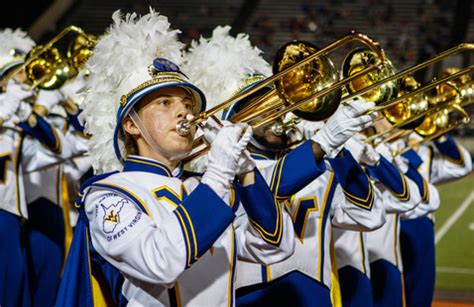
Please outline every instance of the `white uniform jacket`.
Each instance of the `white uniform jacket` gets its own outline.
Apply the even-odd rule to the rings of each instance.
[[[228,191],[225,202],[206,185],[199,182],[197,176],[182,180],[183,173],[180,168],[172,172],[160,162],[136,156],[128,156],[123,171],[98,180],[87,186],[81,196],[90,232],[90,257],[98,261],[92,261],[92,271],[98,266],[112,293],[114,302],[119,305],[140,306],[168,306],[172,305],[195,306],[234,306],[235,272],[238,258],[245,261],[268,264],[283,260],[294,251],[294,234],[289,216],[283,212],[258,172],[255,172],[255,183],[245,188],[236,183],[236,193]],[[79,305],[67,286],[70,282],[63,277],[57,304],[65,304],[68,299]],[[73,269],[73,263],[68,260],[65,271],[66,277]],[[111,271],[115,271],[117,280],[110,282]],[[258,201],[259,208],[253,205],[250,194]],[[261,187],[262,182],[266,186],[267,192]],[[74,241],[71,250],[75,249]]]
[[[72,159],[63,161],[59,155],[57,161],[41,168],[28,171],[24,175],[27,202],[30,204],[41,198],[43,198],[56,205],[62,206],[62,202],[65,198],[66,191],[62,191],[67,187],[62,180],[66,180],[65,173],[65,166],[71,163],[70,168],[74,167]],[[49,115],[47,121],[61,133],[61,137],[67,142],[63,142],[62,147],[68,146],[68,152],[74,157],[83,154],[87,151],[87,146],[83,137],[71,128],[66,118],[58,115]],[[50,154],[45,150],[39,150],[36,154],[40,157]],[[76,174],[77,180],[83,175]],[[90,166],[86,168],[82,167],[81,170],[86,171]]]
[[[367,167],[368,174],[377,181],[376,186],[383,191],[383,198],[384,206],[387,212],[387,221],[379,230],[365,234],[366,244],[360,246],[367,247],[367,253],[364,251],[361,253],[368,254],[368,258],[370,263],[380,260],[384,260],[389,262],[396,266],[402,272],[399,236],[400,229],[399,225],[400,213],[406,212],[415,209],[421,202],[422,198],[415,182],[406,174],[401,173],[393,164],[389,162],[390,157],[386,157],[382,156],[379,163],[373,167]]]
[[[26,200],[23,173],[33,171],[44,167],[61,159],[65,159],[71,155],[71,147],[66,145],[69,141],[64,138],[64,136],[42,118],[37,115],[37,124],[33,129],[24,123],[20,123],[19,128],[8,124],[0,132],[0,197],[2,201],[0,204],[0,209],[4,210],[20,217],[27,218]]]
[[[281,262],[267,266],[259,266],[254,264],[244,263],[238,267],[237,276],[237,288],[254,284],[269,282],[292,271],[298,271],[323,284],[330,288],[331,282],[332,260],[330,251],[331,245],[331,232],[332,226],[358,230],[372,230],[381,226],[385,220],[385,215],[380,196],[370,183],[366,175],[347,150],[345,156],[329,160],[334,172],[325,171],[324,162],[317,164],[313,155],[310,142],[307,142],[277,161],[273,160],[257,160],[257,164],[273,191],[278,197],[290,195],[287,202],[287,208],[292,217],[297,239],[294,254],[289,258]],[[306,186],[300,187],[301,182],[306,182]]]
[[[416,152],[411,150],[402,155],[409,160],[410,167],[418,170],[422,177],[417,183],[419,187],[424,193],[424,202],[414,210],[402,214],[401,219],[412,219],[427,215],[432,219],[434,218],[431,213],[437,210],[440,204],[440,197],[437,189],[434,185],[457,179],[467,175],[472,171],[472,161],[469,152],[463,147],[457,144],[452,137],[447,135],[429,145],[421,145]]]

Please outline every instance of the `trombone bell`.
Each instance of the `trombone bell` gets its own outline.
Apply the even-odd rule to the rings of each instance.
[[[66,82],[71,72],[67,69],[57,69],[58,64],[62,63],[64,60],[57,48],[51,48],[44,52],[38,57],[37,52],[44,48],[41,44],[31,50],[25,59],[34,58],[25,68],[25,72],[28,79],[33,83],[39,83],[37,87],[44,89],[56,89],[62,86]]]
[[[383,114],[391,124],[397,124],[402,123],[415,116],[427,110],[428,108],[428,104],[427,99],[424,94],[418,94],[410,97],[398,103],[393,106],[383,110]],[[400,85],[398,93],[398,97],[414,91],[420,87],[420,84],[411,76],[404,76],[400,81]],[[413,129],[423,122],[424,116],[419,119],[399,127],[401,129]]]
[[[434,134],[441,129],[445,128],[449,123],[449,121],[448,110],[445,109],[441,111],[425,118],[423,122],[416,128],[415,127],[415,132],[422,136],[430,136]]]
[[[372,50],[365,48],[356,48],[347,55],[343,61],[342,70],[343,77],[351,76],[376,62],[378,57]],[[345,88],[349,94],[355,93],[377,82],[395,74],[395,69],[392,63],[386,58],[386,62],[381,70],[374,71],[355,79],[346,86]],[[394,80],[392,81],[386,82],[364,94],[360,95],[367,101],[373,101],[377,105],[397,96],[399,85],[399,80]]]
[[[328,57],[322,55],[303,65],[290,71],[275,82],[275,86],[279,96],[287,105],[292,105],[298,102],[306,99],[325,88],[330,86],[338,80],[338,72],[333,63]],[[339,105],[341,97],[341,89],[332,91],[328,94],[318,98],[313,99],[302,105],[297,109],[293,111],[294,114],[304,119],[312,121],[318,121],[326,119],[334,113]],[[311,43],[300,41],[293,41],[282,46],[277,52],[273,67],[273,74],[280,72],[320,50],[321,49]]]
[[[83,32],[80,28],[73,26],[69,26],[50,40],[44,46],[39,45],[32,49],[27,55],[23,64],[16,68],[1,80],[2,89],[4,90],[9,79],[19,72],[24,71],[31,84],[31,89],[38,87],[43,89],[50,90],[59,88],[69,79],[75,76],[92,53],[92,50],[97,42],[95,36]],[[63,40],[70,32],[76,35],[69,45],[63,45]],[[67,51],[63,49],[68,46]],[[57,43],[61,41],[61,45]]]

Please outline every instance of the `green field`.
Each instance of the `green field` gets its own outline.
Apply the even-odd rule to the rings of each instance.
[[[454,221],[449,228],[444,227],[447,230],[442,238],[437,242],[436,249],[437,256],[436,263],[437,267],[436,284],[436,289],[459,290],[465,290],[474,291],[474,197],[472,197],[470,202],[465,201],[474,191],[474,175],[471,175],[463,179],[451,183],[443,184],[438,187],[441,195],[441,207],[436,213],[436,219],[435,228],[438,235],[443,227],[459,208],[465,202],[465,211],[456,219],[451,219]]]

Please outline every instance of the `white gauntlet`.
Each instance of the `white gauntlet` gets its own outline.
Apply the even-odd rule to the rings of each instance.
[[[364,142],[364,141],[359,134],[356,134],[345,143],[344,147],[350,151],[353,156],[358,162],[371,166],[375,166],[379,162],[380,158],[380,154],[376,152],[374,148],[370,145]]]
[[[48,110],[48,112],[52,110],[55,106],[63,102],[65,99],[62,93],[58,90],[40,90],[38,94],[37,100],[35,104],[38,105],[42,106]]]
[[[239,168],[239,160],[249,141],[252,134],[252,130],[248,128],[242,136],[242,132],[249,126],[245,124],[232,124],[221,128],[211,143],[211,148],[208,154],[208,162],[207,169],[202,178],[202,182],[209,186],[222,198],[228,190]]]
[[[326,123],[311,139],[315,142],[319,144],[328,157],[333,158],[337,155],[346,141],[356,133],[370,126],[377,115],[375,112],[368,115],[360,115],[376,105],[372,102],[366,102],[361,99],[351,101],[347,104],[340,107],[329,119]]]

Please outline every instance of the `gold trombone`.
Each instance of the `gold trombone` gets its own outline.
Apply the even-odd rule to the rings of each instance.
[[[375,146],[381,142],[392,142],[397,139],[409,134],[412,130],[399,130],[387,137],[385,136],[395,130],[392,129],[400,128],[405,125],[415,122],[422,124],[423,121],[444,109],[452,110],[456,110],[465,114],[465,110],[461,111],[462,107],[473,102],[465,103],[459,103],[463,100],[455,97],[455,98],[442,100],[432,105],[424,111],[417,114],[402,122],[397,123],[391,126],[391,128],[371,136],[367,138],[367,142],[371,142],[378,138],[379,140],[374,144]],[[425,85],[410,93],[401,96],[393,100],[389,105],[393,105],[413,96],[435,88],[441,85],[445,85],[454,80],[466,74],[474,72],[474,65],[473,65],[461,70],[456,73],[438,80],[432,81],[426,85]],[[439,123],[441,119],[434,121]],[[417,131],[421,131],[421,127]]]
[[[382,85],[389,82],[398,82],[403,78],[409,76],[415,72],[441,61],[446,58],[461,52],[474,50],[474,44],[464,43],[443,52],[433,57],[426,61],[408,68],[390,76],[361,88],[356,92],[350,93],[341,100],[346,101],[355,97],[370,94],[371,91],[376,90]],[[415,89],[391,99],[376,106],[366,113],[378,111],[387,111],[401,103],[408,103],[414,97],[422,95],[428,91],[444,84],[445,85],[454,80],[474,71],[474,65],[472,65],[439,79],[434,79],[426,84],[419,86]],[[433,109],[425,106],[423,111],[417,110],[414,116],[410,116],[406,119],[393,123],[390,130],[386,130],[373,135],[367,138],[366,142],[371,142],[389,133],[394,129],[409,125],[416,121],[421,122],[421,119],[433,113]]]
[[[17,74],[23,71],[31,84],[30,90],[35,89],[36,87],[49,90],[59,88],[69,79],[75,76],[90,56],[97,41],[95,36],[86,33],[78,27],[71,25],[66,28],[45,44],[36,46],[27,55],[24,63],[11,71],[1,81],[1,90],[5,91],[8,81]],[[58,48],[57,43],[70,33],[76,34],[75,38],[68,44],[66,55],[61,54]]]
[[[277,58],[273,65],[274,75],[262,81],[257,85],[196,116],[190,121],[184,120],[177,123],[177,130],[180,135],[188,135],[192,125],[197,125],[210,117],[218,121],[215,114],[236,102],[246,98],[269,86],[273,88],[269,93],[265,94],[262,100],[270,100],[269,107],[254,109],[261,104],[261,100],[254,103],[244,114],[239,116],[239,121],[252,122],[251,127],[256,128],[271,122],[289,112],[296,111],[297,116],[324,119],[323,113],[329,108],[335,111],[340,101],[340,93],[341,88],[355,79],[375,70],[380,70],[386,63],[386,58],[384,52],[378,43],[361,33],[351,32],[351,33],[331,43],[322,49],[305,42],[295,42],[284,45],[277,53]],[[366,46],[377,55],[376,61],[348,78],[340,79],[330,66],[333,66],[327,55],[342,46],[354,41],[358,41]],[[323,77],[325,79],[324,84],[320,83]],[[293,82],[295,77],[299,82]],[[231,121],[238,121],[234,117]],[[322,75],[322,71],[327,72]]]
[[[199,125],[210,117],[219,124],[220,120],[214,115],[218,112],[241,100],[248,99],[266,89],[271,89],[250,103],[240,112],[229,120],[233,122],[248,122],[252,128],[257,128],[272,122],[286,114],[292,112],[299,117],[311,120],[323,120],[335,112],[340,102],[341,94],[341,88],[353,80],[370,72],[382,69],[386,63],[385,53],[378,43],[367,36],[353,31],[349,34],[333,42],[321,49],[311,43],[300,41],[290,42],[281,47],[277,53],[273,66],[273,76],[262,80],[256,85],[241,92],[237,95],[206,111],[199,114],[191,120],[183,120],[177,123],[177,132],[181,135],[188,135],[193,125]],[[374,62],[352,76],[341,80],[339,73],[327,55],[349,42],[358,42],[364,45],[374,52],[376,58]],[[202,139],[197,139],[193,147],[194,152],[185,160],[189,161],[208,151],[208,147],[196,152],[197,148],[203,145]],[[285,123],[281,130],[294,123]]]
[[[473,104],[474,100],[474,83],[468,76],[464,75],[456,79],[449,85],[443,85],[437,88],[438,96],[446,95],[446,91],[450,92],[448,96],[452,97],[440,102],[438,102],[429,115],[427,115],[422,123],[413,130],[423,138],[414,142],[409,142],[408,147],[394,152],[393,156],[402,154],[411,148],[415,148],[422,144],[437,138],[445,134],[462,125],[470,122],[470,117],[465,107]],[[449,68],[447,76],[461,70],[459,69],[454,69]],[[452,116],[456,113],[461,117],[452,122]],[[411,133],[405,133],[400,135],[397,139],[405,136]]]

